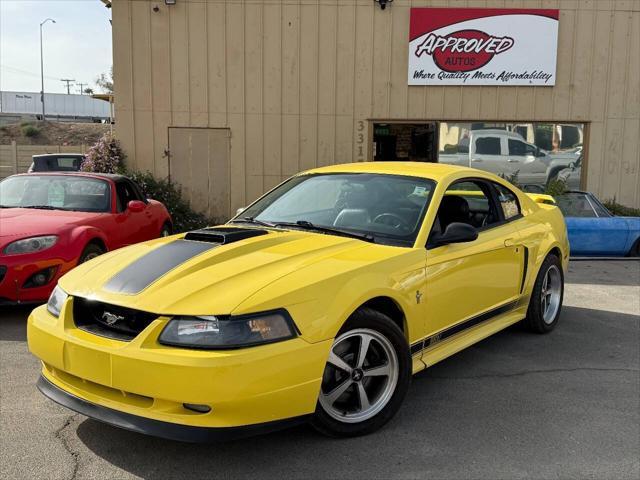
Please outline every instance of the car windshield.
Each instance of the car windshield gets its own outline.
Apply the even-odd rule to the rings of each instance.
[[[329,234],[350,234],[377,243],[412,247],[431,198],[435,185],[434,181],[423,178],[393,175],[363,173],[359,174],[313,174],[294,177],[252,204],[232,221],[261,223],[283,227],[322,231]]]
[[[111,210],[110,191],[108,182],[103,180],[78,176],[58,175],[38,175],[31,174],[27,175],[9,177],[0,182],[0,205],[4,208],[25,208],[67,210],[94,212],[106,212]]]

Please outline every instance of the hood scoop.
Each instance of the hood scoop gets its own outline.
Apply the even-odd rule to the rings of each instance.
[[[195,241],[213,243],[221,245],[227,244],[254,237],[268,234],[269,231],[257,229],[250,229],[231,227],[211,227],[189,232],[185,235],[184,240],[188,240]]]

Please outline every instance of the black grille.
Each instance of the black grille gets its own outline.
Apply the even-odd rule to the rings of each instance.
[[[0,266],[0,283],[2,282],[5,276],[7,271],[7,267],[5,266]]]
[[[159,315],[151,313],[89,300],[82,298],[75,297],[73,301],[74,324],[80,329],[96,335],[124,341],[130,341],[149,325]]]

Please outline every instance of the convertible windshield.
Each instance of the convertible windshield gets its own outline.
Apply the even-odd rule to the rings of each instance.
[[[0,182],[0,205],[5,208],[22,208],[68,210],[94,212],[110,212],[110,190],[109,185],[106,181],[97,179],[77,176],[59,175],[39,175],[31,174],[27,175],[10,177]]]
[[[232,221],[252,223],[288,228],[297,228],[329,234],[342,234],[378,243],[412,247],[431,198],[435,182],[424,178],[369,173],[363,174],[316,174],[296,176],[255,202]]]

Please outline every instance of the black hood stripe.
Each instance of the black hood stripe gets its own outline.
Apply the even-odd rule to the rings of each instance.
[[[218,244],[214,244],[196,241],[176,240],[153,250],[127,266],[113,277],[104,285],[104,289],[114,293],[131,294],[137,294],[164,275],[181,264],[200,254],[218,246]]]

